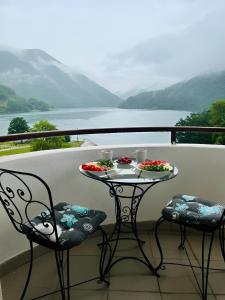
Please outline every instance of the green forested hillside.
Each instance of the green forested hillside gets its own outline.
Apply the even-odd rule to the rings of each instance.
[[[43,102],[33,98],[27,99],[24,98],[17,95],[16,95],[15,91],[10,88],[3,85],[0,85],[0,113],[15,113],[19,112],[40,111],[44,111],[49,110],[49,105]]]
[[[44,101],[54,107],[117,107],[122,101],[119,97],[115,95],[87,77],[78,72],[75,72],[45,52],[39,49],[32,49],[22,50],[18,52],[6,50],[0,48],[0,84],[8,86],[14,90],[20,95],[26,98],[36,98]]]
[[[119,106],[123,108],[154,109],[167,109],[178,110],[197,111],[201,111],[207,109],[212,102],[212,101],[223,98],[225,97],[225,71],[222,72],[214,73],[208,75],[200,76],[195,77],[187,81],[181,82],[177,84],[171,86],[165,89],[156,91],[146,92],[133,97],[129,97],[129,98]]]

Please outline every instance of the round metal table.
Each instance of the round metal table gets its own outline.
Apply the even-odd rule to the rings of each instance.
[[[78,170],[84,175],[92,179],[100,181],[108,186],[110,195],[115,201],[115,214],[116,220],[114,228],[112,232],[105,241],[105,245],[107,248],[107,262],[104,271],[105,274],[109,273],[113,266],[120,261],[128,259],[133,259],[139,261],[148,267],[154,275],[158,275],[145,253],[143,247],[144,242],[139,237],[137,226],[137,219],[138,209],[141,201],[146,192],[152,187],[158,183],[172,179],[178,174],[178,170],[174,165],[172,171],[163,176],[160,174],[158,178],[151,172],[147,171],[143,171],[137,168],[137,163],[134,159],[130,165],[117,164],[116,159],[113,162],[114,167],[111,171],[97,172],[88,171],[82,169],[81,165]],[[143,258],[132,256],[114,257],[116,256],[116,252],[119,242],[129,240],[135,240],[142,254]],[[132,236],[126,236],[132,232]]]

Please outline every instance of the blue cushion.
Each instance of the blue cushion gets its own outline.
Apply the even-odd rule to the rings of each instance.
[[[56,236],[55,231],[53,225],[53,213],[50,211],[45,211],[31,220],[31,223],[27,222],[22,225],[22,229],[29,239],[39,244],[46,246],[50,248],[54,248],[57,246],[61,249],[68,249],[76,245],[78,245],[97,229],[98,226],[105,220],[106,216],[104,212],[83,207],[78,205],[61,202],[54,206],[54,212],[56,223],[58,238],[58,243],[56,246]]]
[[[172,199],[162,211],[163,217],[167,220],[177,223],[190,226],[195,228],[201,230],[209,231],[214,230],[220,225],[221,219],[225,208],[223,205],[207,200],[195,196],[187,195],[180,195],[180,194],[173,197]]]

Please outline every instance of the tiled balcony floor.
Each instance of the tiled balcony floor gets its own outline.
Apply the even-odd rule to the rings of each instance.
[[[71,289],[71,299],[87,300],[91,299],[96,300],[161,300],[184,300],[188,299],[194,300],[201,299],[197,286],[190,268],[181,266],[170,265],[166,265],[166,269],[160,271],[160,279],[151,275],[146,267],[137,261],[126,260],[119,263],[111,270],[110,277],[110,286],[107,287],[103,284],[99,284],[94,281]],[[71,282],[78,282],[93,277],[98,276],[98,260],[99,250],[96,244],[99,240],[99,237],[95,236],[84,242],[81,246],[74,248],[71,252]],[[26,299],[30,299],[43,293],[46,293],[57,288],[58,284],[56,274],[56,270],[53,252],[50,252],[35,259],[31,280]],[[27,274],[27,265],[24,265],[1,279],[3,298],[5,300],[17,300],[23,287],[25,275]],[[179,235],[176,233],[161,232],[160,236],[165,256],[165,260],[168,262],[187,263],[187,259],[183,250],[178,250],[177,246],[179,243]],[[209,300],[215,299],[220,300],[225,299],[225,272],[219,271],[211,271],[209,277]],[[144,248],[153,265],[156,265],[159,257],[153,234],[143,230],[140,237],[146,241]],[[191,254],[191,261],[196,264],[200,261],[200,250],[201,240],[198,235],[190,234],[188,248]],[[139,251],[134,242],[123,241],[116,256],[127,255],[140,255]],[[225,268],[219,247],[218,240],[215,239],[212,255],[212,267]],[[42,298],[48,300],[56,300],[61,299],[58,294]]]

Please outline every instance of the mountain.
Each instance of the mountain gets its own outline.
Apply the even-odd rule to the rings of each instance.
[[[49,110],[49,105],[43,102],[33,98],[27,99],[23,97],[17,95],[14,90],[5,86],[1,85],[0,86],[0,113],[16,113],[20,112],[39,111],[44,111]]]
[[[12,88],[20,95],[29,98],[36,98],[45,102],[54,107],[87,107],[106,106],[110,107],[117,106],[121,101],[121,99],[85,76],[79,73],[72,72],[69,68],[45,52],[39,49],[19,50],[0,49],[0,83],[8,86]]]
[[[123,84],[126,84],[127,89],[144,87],[148,91],[163,89],[184,80],[187,80],[199,74],[206,74],[210,72],[216,72],[225,70],[225,22],[222,27],[224,20],[224,1],[218,1],[223,3],[223,10],[218,6],[214,5],[214,9],[205,14],[202,10],[197,14],[188,20],[184,21],[183,25],[172,29],[171,28],[163,32],[147,37],[139,40],[140,41],[126,49],[114,53],[106,59],[106,70],[109,70],[112,78],[119,78],[123,79]],[[199,1],[190,1],[194,3]]]
[[[120,97],[120,98],[124,99],[124,100],[128,98],[128,97],[135,96],[141,93],[146,92],[146,89],[134,89],[136,88],[125,91],[118,91],[114,93]]]
[[[220,72],[212,73],[211,74],[198,76],[186,81],[181,82],[173,85],[167,88],[160,90],[142,93],[134,97],[130,97],[118,107],[124,108],[153,109],[165,109],[178,110],[197,111],[201,111],[207,109],[212,101],[218,99],[225,98],[225,71]]]

